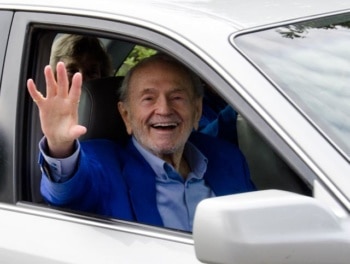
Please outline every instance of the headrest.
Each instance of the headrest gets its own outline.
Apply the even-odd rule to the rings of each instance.
[[[117,104],[118,102],[118,90],[122,84],[123,77],[109,77],[88,81],[83,83],[82,90],[78,112],[79,116],[79,123],[87,128],[87,133],[80,138],[80,140],[99,138],[114,140],[122,140],[126,139],[127,135],[126,129],[118,110]]]

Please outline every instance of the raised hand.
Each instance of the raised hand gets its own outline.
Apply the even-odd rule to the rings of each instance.
[[[32,79],[28,79],[27,86],[29,92],[33,100],[37,105],[39,109],[40,118],[42,131],[47,139],[50,155],[56,158],[62,158],[67,157],[73,153],[74,141],[82,135],[86,133],[86,128],[78,124],[78,106],[80,98],[82,81],[82,77],[80,73],[76,73],[73,77],[71,86],[69,89],[69,83],[65,66],[63,62],[59,62],[56,69],[57,75],[57,82],[50,66],[46,66],[44,71],[46,82],[46,97],[43,96],[37,89],[36,85]]]

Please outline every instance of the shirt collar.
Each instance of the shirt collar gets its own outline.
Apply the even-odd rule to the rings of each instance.
[[[206,173],[208,159],[200,152],[200,150],[191,143],[187,142],[184,149],[184,154],[186,158],[191,169],[191,174],[194,174],[193,177],[199,179],[203,178],[205,171]],[[169,164],[152,153],[139,144],[135,137],[132,137],[132,142],[136,148],[145,159],[151,167],[155,173],[157,177],[164,180],[168,179],[168,173],[170,167],[172,171],[176,171],[175,170],[172,165]]]

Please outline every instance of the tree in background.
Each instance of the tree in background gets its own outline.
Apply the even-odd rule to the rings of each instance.
[[[153,49],[144,46],[136,45],[135,45],[134,49],[131,51],[129,55],[126,59],[123,64],[118,71],[116,75],[119,76],[125,76],[128,71],[135,65],[140,61],[143,59],[153,55],[157,53],[157,51]]]

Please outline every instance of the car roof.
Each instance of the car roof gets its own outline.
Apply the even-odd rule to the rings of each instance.
[[[64,0],[58,1],[32,0],[29,4],[27,0],[0,0],[0,8],[10,8],[16,10],[49,11],[73,14],[82,14],[98,16],[128,16],[129,20],[133,18],[137,20],[147,21],[151,23],[158,23],[169,28],[177,24],[186,23],[190,26],[203,19],[219,21],[224,24],[230,24],[233,32],[251,27],[256,27],[289,20],[350,9],[350,0],[335,0],[331,1],[323,0],[251,0],[247,1],[235,0],[136,0],[121,1],[109,0],[90,1],[80,0]],[[179,17],[182,17],[184,21],[179,21]]]

